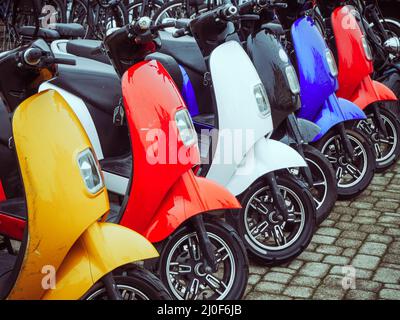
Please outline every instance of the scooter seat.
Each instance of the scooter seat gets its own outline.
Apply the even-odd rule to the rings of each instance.
[[[14,198],[16,199],[11,199],[0,202],[0,213],[20,219],[26,220],[27,216],[27,213],[26,202],[24,198]]]
[[[195,125],[195,126],[198,125],[205,127],[204,126],[208,127],[215,128],[216,123],[215,122],[215,114],[211,113],[205,113],[207,114],[202,114],[195,116],[192,118]]]
[[[61,38],[73,38],[84,37],[85,35],[85,30],[83,26],[77,23],[53,23],[55,24],[50,24],[48,27],[49,29],[56,30],[59,34]]]
[[[132,160],[132,154],[122,156],[118,157],[114,157],[101,160],[100,163],[102,170],[110,173],[130,179],[131,178],[132,168],[133,163]]]
[[[111,64],[109,59],[107,55],[100,50],[101,45],[101,41],[96,40],[81,39],[73,40],[68,41],[66,45],[66,52],[77,56],[86,58],[98,61],[107,64]]]
[[[284,35],[285,35],[285,32],[281,24],[277,23],[274,23],[270,22],[272,23],[267,23],[262,25],[262,29],[264,29],[271,33],[272,33],[279,36]]]
[[[40,28],[39,27],[37,35],[35,32],[37,27],[33,26],[23,26],[18,29],[18,31],[19,35],[23,38],[27,39],[40,38],[46,41],[47,42],[51,42],[55,40],[60,39],[60,35],[58,31],[52,29],[44,28]]]
[[[75,57],[76,62],[76,66],[64,65],[58,65],[58,76],[49,81],[53,84],[73,94],[92,106],[112,116],[115,108],[119,103],[122,96],[121,81],[112,66],[89,59],[79,57]],[[63,54],[58,57],[68,57]]]
[[[199,73],[203,74],[207,72],[206,64],[203,56],[196,42],[193,37],[188,36],[184,36],[179,38],[174,38],[170,32],[162,31],[159,32],[161,43],[161,47],[159,51],[168,55],[172,56],[178,63],[195,71]]]

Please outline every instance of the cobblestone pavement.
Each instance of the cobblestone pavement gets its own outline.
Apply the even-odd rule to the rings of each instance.
[[[246,293],[246,299],[395,299],[400,300],[400,162],[396,167],[384,174],[376,174],[369,188],[355,200],[338,202],[329,217],[316,232],[308,248],[295,260],[287,265],[268,269],[251,263],[249,283]],[[355,269],[355,289],[342,289],[342,281],[346,274],[342,268],[351,264]]]

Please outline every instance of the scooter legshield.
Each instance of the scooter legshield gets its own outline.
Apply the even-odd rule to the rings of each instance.
[[[47,300],[75,300],[79,299],[99,280],[105,275],[119,267],[132,262],[157,257],[158,253],[154,247],[142,236],[135,232],[119,225],[108,223],[96,223],[88,228],[72,248],[57,272],[56,284],[56,288],[51,290],[47,290],[42,299]]]
[[[381,101],[392,101],[397,99],[394,93],[387,87],[381,83],[372,80],[370,75],[373,71],[373,62],[367,58],[366,51],[363,44],[363,33],[356,19],[352,13],[355,7],[349,6],[343,6],[338,8],[333,12],[331,17],[332,25],[335,36],[338,59],[338,68],[339,72],[338,76],[339,84],[339,88],[337,92],[337,96],[351,101],[363,109],[373,103]]]
[[[301,167],[306,167],[307,165],[305,161],[298,152],[289,146],[281,142],[270,139],[261,138],[256,143],[249,151],[236,171],[226,186],[229,191],[236,195],[240,195],[242,193],[252,184],[267,173],[283,169]]]
[[[85,230],[109,210],[107,191],[103,187],[95,194],[89,192],[82,177],[78,164],[78,157],[82,152],[91,148],[89,139],[75,114],[63,98],[56,91],[50,90],[36,94],[25,100],[16,110],[13,117],[13,136],[26,196],[27,205],[29,238],[27,242],[24,259],[18,276],[9,298],[22,299],[36,299],[41,296],[45,290],[41,285],[43,277],[42,266],[50,265],[57,270],[73,245]]]
[[[203,213],[220,210],[231,209],[239,209],[241,206],[237,199],[226,189],[213,181],[203,178],[195,176],[191,170],[180,177],[163,201],[161,206],[158,210],[149,228],[144,234],[148,240],[154,243],[163,240],[176,230],[181,224],[191,217],[198,214]]]
[[[339,123],[346,121],[366,119],[366,115],[358,106],[351,102],[345,99],[339,98],[333,93],[325,102],[320,112],[313,121],[322,129],[319,133],[313,140],[313,142],[317,141],[321,138],[334,126]]]

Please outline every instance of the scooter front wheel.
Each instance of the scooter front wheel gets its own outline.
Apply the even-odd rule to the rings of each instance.
[[[196,234],[190,226],[186,225],[180,228],[162,243],[161,251],[158,266],[158,272],[161,280],[175,299],[182,300],[234,300],[241,299],[243,295],[247,284],[249,268],[247,256],[244,246],[237,233],[230,225],[218,220],[203,222],[215,254],[217,265],[216,271],[206,271],[204,257],[201,251],[198,239]]]
[[[283,173],[276,177],[277,186],[283,197],[288,213],[287,219],[281,217],[274,201],[272,194],[268,186],[261,180],[255,183],[241,195],[240,199],[242,208],[236,218],[229,217],[229,221],[235,225],[247,248],[249,255],[258,262],[268,266],[274,266],[283,264],[291,261],[300,254],[307,247],[311,240],[316,226],[316,210],[313,199],[307,188],[294,177]]]
[[[374,175],[376,164],[376,159],[371,142],[367,136],[361,131],[355,128],[351,129],[346,128],[345,133],[348,137],[354,151],[353,159],[349,162],[346,158],[346,152],[340,135],[332,129],[314,144],[328,159],[331,163],[334,169],[337,183],[339,199],[350,199],[356,197],[368,187]]]
[[[113,275],[113,278],[120,294],[121,294],[123,300],[171,300],[171,297],[159,279],[150,272],[142,269],[136,266],[124,271],[117,275]],[[99,281],[86,293],[82,300],[110,300],[106,289],[103,283]]]
[[[380,131],[376,118],[372,113],[368,114],[368,119],[357,122],[357,128],[363,131],[370,139],[373,145],[376,157],[376,172],[383,172],[390,168],[395,163],[396,163],[400,155],[400,124],[393,113],[389,110],[382,108],[379,111],[382,123],[386,130],[386,134]]]

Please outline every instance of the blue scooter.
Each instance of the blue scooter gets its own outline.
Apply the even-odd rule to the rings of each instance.
[[[334,56],[327,45],[311,14],[304,10],[302,1],[286,1],[288,8],[277,10],[280,21],[286,30],[290,30],[290,36],[286,37],[287,48],[297,69],[300,81],[302,107],[297,113],[298,117],[311,121],[318,125],[321,129],[318,135],[313,139],[312,144],[320,150],[329,160],[333,165],[336,175],[339,198],[344,199],[354,198],[367,188],[374,175],[375,169],[375,155],[368,137],[361,131],[352,127],[355,121],[366,119],[365,114],[354,104],[347,100],[338,98],[335,93],[338,88],[338,71]],[[296,18],[302,10],[301,18]]]

